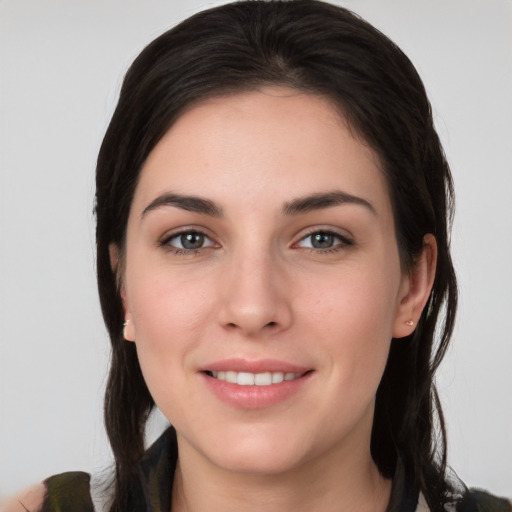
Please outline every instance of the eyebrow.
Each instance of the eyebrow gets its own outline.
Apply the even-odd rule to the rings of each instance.
[[[283,211],[283,215],[294,215],[345,204],[353,204],[362,206],[369,210],[372,214],[377,215],[376,211],[372,204],[366,199],[341,191],[331,191],[323,193],[316,193],[295,199],[285,204]]]
[[[283,215],[287,216],[291,216],[345,204],[354,204],[362,206],[366,208],[375,215],[377,214],[375,209],[371,203],[365,199],[342,191],[329,191],[331,192],[317,193],[297,198],[285,204],[282,211]],[[154,199],[142,212],[141,217],[144,217],[148,213],[161,207],[170,206],[197,213],[217,217],[222,217],[223,213],[222,208],[212,201],[201,197],[168,192],[161,195]]]
[[[185,195],[169,192],[161,195],[154,199],[142,212],[141,217],[143,217],[151,211],[166,206],[171,206],[183,209],[184,210],[207,215],[217,217],[221,217],[223,214],[222,209],[211,200],[195,196]]]

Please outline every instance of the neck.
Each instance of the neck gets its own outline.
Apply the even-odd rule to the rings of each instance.
[[[318,512],[330,512],[339,510],[365,512],[384,512],[388,505],[392,482],[383,478],[374,463],[368,449],[364,450],[332,450],[327,454],[305,462],[299,466],[278,474],[264,474],[238,473],[222,469],[209,462],[198,464],[197,456],[190,453],[191,447],[182,442],[180,446],[180,456],[174,482],[172,512],[201,512],[205,510],[228,512],[233,512],[250,508],[251,512],[304,512],[314,510]]]

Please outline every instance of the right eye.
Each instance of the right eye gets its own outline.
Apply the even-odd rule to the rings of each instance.
[[[180,254],[196,251],[204,248],[214,246],[215,244],[207,235],[197,230],[187,230],[176,233],[165,239],[161,242],[162,246],[170,247]]]

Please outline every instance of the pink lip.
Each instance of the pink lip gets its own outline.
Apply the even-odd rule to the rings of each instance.
[[[253,360],[254,361],[240,358],[233,358],[229,359],[213,362],[202,367],[199,371],[230,371],[256,373],[271,372],[296,373],[302,374],[312,369],[310,368],[293,364],[283,361],[271,359]]]
[[[314,373],[311,368],[300,366],[277,360],[266,360],[250,361],[242,359],[229,359],[212,363],[200,370],[199,374],[203,379],[207,388],[221,401],[233,407],[245,409],[261,409],[273,406],[283,402],[299,392]],[[269,372],[277,372],[302,374],[296,379],[266,386],[243,386],[216,379],[206,372],[211,371],[231,371],[242,372],[258,373]]]

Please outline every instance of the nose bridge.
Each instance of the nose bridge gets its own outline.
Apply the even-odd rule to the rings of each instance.
[[[223,325],[238,328],[247,335],[253,335],[264,329],[278,330],[284,328],[289,324],[291,317],[290,305],[287,297],[288,293],[284,281],[283,269],[276,254],[268,247],[263,247],[261,243],[248,243],[240,246],[233,250],[226,267],[224,278],[224,289],[220,314],[220,320]]]

